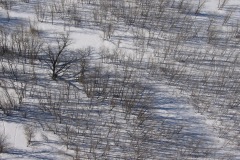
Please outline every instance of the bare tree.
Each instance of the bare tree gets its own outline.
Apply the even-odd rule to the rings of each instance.
[[[8,116],[12,114],[12,111],[17,109],[16,100],[15,102],[14,95],[8,90],[7,86],[9,85],[6,82],[2,81],[1,83],[3,86],[0,91],[2,96],[0,98],[0,109],[2,109],[4,114],[8,115]]]
[[[70,52],[67,49],[67,48],[70,44],[69,35],[68,33],[64,34],[61,34],[57,35],[56,41],[56,45],[54,47],[54,43],[53,45],[48,45],[46,49],[44,49],[44,53],[45,52],[47,57],[44,59],[42,60],[46,62],[49,67],[51,71],[51,76],[53,80],[57,80],[55,79],[61,74],[68,70],[72,63],[76,61],[77,59],[70,56]]]
[[[224,18],[223,23],[223,25],[228,23],[229,20],[234,12],[234,10],[229,10],[231,11],[228,11]]]
[[[0,3],[0,7],[1,5],[4,9],[8,10],[11,10],[12,6],[13,6],[14,2],[13,0],[1,0]]]
[[[199,13],[204,6],[206,2],[206,0],[199,0],[198,3],[197,8],[195,12],[195,14],[199,14]]]
[[[37,20],[41,22],[43,22],[45,20],[46,16],[46,14],[47,6],[46,6],[40,2],[38,0],[37,3],[34,7],[35,12]]]
[[[84,83],[85,77],[86,72],[89,70],[90,66],[90,57],[92,53],[93,49],[90,47],[88,47],[88,48],[80,50],[77,51],[78,54],[80,58],[79,59],[80,71],[78,71],[75,75],[75,76],[79,76],[78,78],[79,82]]]
[[[0,133],[0,154],[6,152],[9,147],[8,138],[4,133]]]
[[[227,4],[229,0],[219,0],[218,4],[218,8],[221,9]]]
[[[31,143],[33,141],[31,140],[35,137],[35,133],[36,131],[34,127],[34,126],[29,125],[25,125],[24,127],[24,131],[27,142],[28,147]]]

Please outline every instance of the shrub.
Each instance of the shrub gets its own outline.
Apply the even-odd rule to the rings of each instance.
[[[29,125],[26,125],[24,126],[25,136],[27,140],[27,145],[29,146],[31,144],[32,140],[35,136],[35,128],[34,127]]]
[[[0,134],[0,154],[6,152],[9,147],[8,138],[5,134],[1,133]]]

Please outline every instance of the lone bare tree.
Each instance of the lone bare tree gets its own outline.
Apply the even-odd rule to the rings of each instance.
[[[59,75],[60,74],[64,73],[76,59],[71,57],[69,53],[70,53],[67,49],[67,48],[70,44],[69,35],[68,33],[64,34],[59,34],[56,39],[56,44],[54,44],[48,45],[44,51],[46,53],[46,57],[47,58],[43,59],[47,64],[49,67],[51,71],[51,76],[53,80],[57,80],[56,79]]]

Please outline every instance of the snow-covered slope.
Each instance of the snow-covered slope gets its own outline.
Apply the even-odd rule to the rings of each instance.
[[[240,159],[239,146],[240,119],[239,112],[239,79],[240,65],[238,55],[238,23],[240,2],[236,0],[230,0],[220,9],[218,0],[200,0],[195,2],[185,1],[161,1],[164,7],[159,9],[160,16],[150,11],[145,13],[144,6],[136,2],[123,0],[118,3],[114,1],[69,0],[30,0],[28,4],[23,1],[13,0],[12,7],[6,9],[3,2],[0,12],[0,23],[8,34],[5,36],[11,39],[16,31],[20,33],[23,25],[24,32],[33,33],[36,28],[37,34],[33,36],[41,47],[37,59],[31,61],[20,55],[15,61],[14,56],[1,55],[1,81],[0,133],[6,135],[9,146],[6,153],[0,153],[0,160],[70,159],[236,159]],[[69,35],[69,45],[63,52],[67,55],[55,63],[64,62],[76,56],[67,70],[54,81],[51,77],[53,59],[49,48],[59,49],[57,43],[62,44],[61,38],[57,39],[59,35]],[[35,135],[28,145],[25,126],[31,126],[34,130]],[[114,5],[113,9],[120,10],[126,5],[126,11],[119,12],[124,15],[114,15],[114,11],[104,3]],[[132,19],[135,13],[149,18],[140,20]],[[8,116],[3,109],[7,105],[14,108]],[[198,5],[204,3],[198,14],[194,12]],[[138,9],[134,10],[138,6],[143,6],[141,14]],[[151,4],[156,1],[151,1],[143,4]],[[1,41],[1,47],[5,45]],[[10,40],[6,43],[12,44]],[[10,1],[5,2],[10,5]],[[15,109],[15,105],[20,107]],[[50,11],[55,8],[54,12]]]

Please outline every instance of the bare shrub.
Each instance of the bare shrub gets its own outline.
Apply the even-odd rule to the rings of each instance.
[[[14,94],[7,89],[7,84],[3,81],[0,83],[4,86],[0,88],[1,97],[0,98],[0,109],[2,109],[4,114],[9,116],[10,115],[12,114],[12,111],[18,109],[17,106],[15,98],[14,99],[15,94]]]
[[[42,3],[38,1],[34,8],[37,20],[41,22],[43,22],[45,20],[46,16],[46,14],[47,6],[43,5]]]
[[[206,0],[199,0],[198,3],[197,8],[195,12],[195,14],[199,14],[199,13],[204,6],[206,2]]]
[[[35,136],[36,132],[36,128],[35,130],[34,126],[29,125],[25,125],[24,128],[24,132],[27,142],[27,146],[29,146],[31,144],[32,140]]]
[[[1,133],[0,134],[0,154],[6,152],[8,150],[9,146],[8,138],[5,134]]]
[[[219,9],[221,9],[227,4],[229,0],[219,0],[218,5]]]

